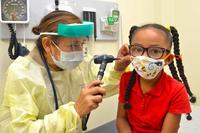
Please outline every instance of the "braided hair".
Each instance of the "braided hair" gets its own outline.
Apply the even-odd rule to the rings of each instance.
[[[197,102],[196,101],[196,97],[193,96],[193,94],[190,89],[186,76],[185,76],[183,64],[181,59],[177,58],[176,59],[175,57],[177,66],[179,73],[179,74],[181,78],[182,79],[175,77],[178,75],[175,75],[174,77],[173,72],[176,73],[178,72],[175,69],[174,71],[175,66],[174,68],[174,63],[171,63],[169,66],[171,72],[174,78],[178,80],[183,82],[186,88],[187,92],[190,97],[190,101],[193,103]],[[170,25],[170,29],[173,39],[174,54],[178,56],[180,56],[179,40],[179,35],[175,27],[171,26]]]
[[[129,104],[130,94],[132,93],[130,93],[132,89],[132,88],[134,85],[136,81],[136,72],[134,69],[131,75],[130,79],[128,83],[127,88],[125,92],[125,101],[124,108],[126,109],[130,109],[131,107],[130,102]],[[139,28],[136,26],[132,26],[129,33],[129,43],[130,45],[132,40],[133,34],[135,34],[135,31]]]
[[[131,27],[129,34],[129,44],[131,44],[132,40],[132,39],[136,33],[138,31],[142,29],[151,28],[157,29],[162,31],[165,33],[168,40],[171,45],[173,44],[174,51],[174,55],[180,56],[179,41],[179,36],[177,30],[173,27],[171,26],[169,30],[163,26],[159,24],[147,24],[140,27],[134,26]],[[184,69],[183,64],[181,59],[177,58],[176,57],[176,62],[178,70],[178,73],[173,60],[172,63],[169,64],[169,68],[174,79],[179,80],[177,81],[183,82],[187,90],[188,95],[193,98],[190,99],[191,102],[195,102],[196,100],[196,99],[193,95],[188,84],[187,79],[184,73]],[[131,93],[131,89],[132,90],[134,85],[136,81],[136,72],[134,69],[130,77],[127,87],[125,91],[125,101],[124,108],[126,109],[130,109],[131,107],[130,103],[129,102],[130,97]],[[178,74],[179,71],[179,75]],[[180,77],[178,76],[180,75]],[[179,78],[181,77],[181,79]]]

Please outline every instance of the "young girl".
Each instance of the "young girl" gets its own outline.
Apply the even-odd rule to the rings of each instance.
[[[130,40],[129,51],[131,56],[132,64],[134,69],[133,72],[127,72],[122,75],[120,83],[120,88],[118,109],[117,118],[117,126],[119,133],[177,133],[182,113],[190,113],[191,111],[189,100],[185,86],[181,83],[179,78],[175,67],[173,63],[173,58],[176,58],[178,65],[179,72],[182,79],[184,83],[187,83],[184,73],[179,51],[178,35],[176,30],[174,27],[170,27],[170,30],[158,24],[148,24],[140,27],[133,26],[130,31],[129,40]],[[169,65],[172,72],[172,75],[174,78],[165,73],[163,69],[165,65]],[[175,55],[171,54],[170,51],[173,43],[174,45]],[[190,90],[188,89],[191,94]]]

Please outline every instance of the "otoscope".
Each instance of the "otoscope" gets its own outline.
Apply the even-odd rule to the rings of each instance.
[[[106,69],[107,63],[111,63],[115,60],[119,60],[119,58],[116,58],[111,55],[108,55],[104,54],[102,55],[95,55],[94,58],[94,63],[96,64],[100,64],[99,70],[97,75],[97,79],[99,80],[103,80],[101,79],[103,78],[105,69]],[[87,130],[87,124],[90,114],[90,113],[82,119],[82,130],[85,130],[83,131]],[[99,95],[103,95],[101,94],[96,94]]]

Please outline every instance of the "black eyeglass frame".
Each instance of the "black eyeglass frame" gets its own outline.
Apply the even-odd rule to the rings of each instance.
[[[148,57],[156,59],[161,59],[163,56],[165,52],[170,53],[170,49],[169,51],[168,49],[155,46],[150,47],[146,48],[143,47],[138,45],[129,45],[129,54],[132,55],[131,53],[131,49],[130,51],[131,47],[136,46],[142,48],[143,51],[141,55],[139,56],[142,56],[146,50]],[[153,57],[150,56],[148,50],[151,48],[158,48],[162,50],[162,54],[161,57],[157,58]]]

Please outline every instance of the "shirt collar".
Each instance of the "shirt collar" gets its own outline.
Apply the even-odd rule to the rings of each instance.
[[[159,97],[161,94],[164,88],[164,82],[166,78],[166,74],[163,72],[165,71],[163,71],[161,76],[157,83],[156,83],[155,87],[152,88],[148,93],[154,96],[155,96]]]
[[[164,88],[164,82],[166,78],[166,73],[163,71],[160,78],[159,79],[155,86],[148,92],[145,94],[149,94],[153,96],[159,97],[161,94]],[[137,74],[136,78],[136,82],[133,90],[137,95],[141,96],[145,95],[142,93],[142,90],[139,83],[139,75]]]

